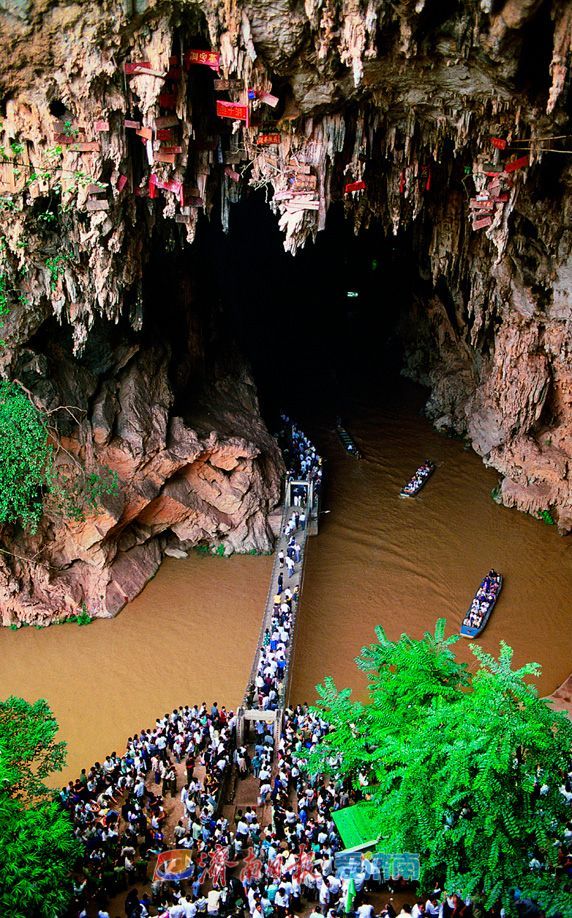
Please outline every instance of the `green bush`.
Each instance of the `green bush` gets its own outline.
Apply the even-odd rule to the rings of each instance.
[[[538,512],[538,518],[544,521],[548,525],[555,525],[555,522],[549,510],[543,510]]]
[[[14,382],[0,381],[0,523],[19,523],[35,532],[43,511],[43,493],[48,484],[53,452],[49,443],[45,421],[26,395]]]

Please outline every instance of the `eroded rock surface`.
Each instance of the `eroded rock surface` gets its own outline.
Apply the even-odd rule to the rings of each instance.
[[[16,555],[0,556],[0,604],[4,625],[14,621],[45,622],[77,613],[84,602],[91,615],[114,615],[137,594],[157,571],[164,553],[182,553],[198,544],[223,547],[225,551],[270,551],[274,537],[267,520],[280,495],[282,461],[276,446],[260,418],[254,388],[246,372],[232,380],[232,393],[221,379],[221,394],[211,394],[208,414],[198,406],[195,421],[173,415],[173,396],[168,377],[168,353],[161,347],[135,350],[131,358],[100,385],[91,415],[80,424],[79,434],[65,439],[67,453],[60,453],[59,462],[68,462],[68,453],[83,459],[90,448],[94,467],[106,466],[119,474],[120,492],[103,498],[103,508],[80,522],[69,522],[48,511],[36,536],[17,535],[5,528],[2,544]],[[66,376],[76,404],[89,404],[92,393],[81,387],[91,381],[95,389],[96,376],[74,374],[72,361],[60,368],[60,379]]]

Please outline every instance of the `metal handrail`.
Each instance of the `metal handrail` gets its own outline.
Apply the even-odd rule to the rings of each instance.
[[[259,655],[267,625],[271,619],[271,613],[273,610],[273,587],[275,579],[275,574],[278,564],[278,554],[276,553],[272,569],[269,587],[267,594],[264,614],[262,620],[253,662],[251,668],[248,682],[245,693],[243,697],[243,706],[246,706],[246,701],[249,694],[249,688],[254,683],[258,669]],[[289,510],[289,506],[285,501],[280,526],[280,534],[282,534],[285,526],[286,516]]]

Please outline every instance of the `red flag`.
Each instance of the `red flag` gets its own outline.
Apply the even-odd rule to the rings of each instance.
[[[496,137],[491,137],[490,140],[491,144],[497,149],[501,150],[505,150],[507,147],[507,140],[502,138]]]
[[[248,127],[249,113],[248,104],[241,104],[219,100],[216,100],[216,113],[218,117],[229,118],[236,120],[241,120],[245,121]]]

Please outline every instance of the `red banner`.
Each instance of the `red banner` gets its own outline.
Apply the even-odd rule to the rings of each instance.
[[[191,49],[186,52],[184,56],[185,67],[188,69],[191,65],[205,65],[216,71],[219,71],[220,61],[220,55],[218,52],[195,49]]]
[[[157,197],[157,189],[168,190],[178,195],[179,201],[181,206],[184,206],[184,202],[183,185],[181,181],[172,179],[171,180],[163,181],[159,180],[155,174],[151,174],[149,178],[149,197],[153,199]]]
[[[165,93],[161,93],[158,100],[160,107],[167,109],[175,109],[176,105],[176,98],[175,94]]]
[[[527,154],[511,162],[506,163],[504,166],[504,171],[509,173],[528,166],[529,164],[529,158]]]
[[[346,194],[357,191],[365,190],[367,186],[366,185],[365,181],[361,180],[357,180],[359,181],[352,182],[345,185],[344,192]]]
[[[505,150],[507,147],[507,140],[502,138],[496,137],[491,137],[490,140],[491,144],[497,149],[501,150]]]
[[[142,69],[151,69],[151,63],[148,61],[137,61],[137,62],[124,63],[124,72],[127,74],[133,74]]]
[[[261,146],[272,145],[280,144],[281,136],[279,132],[274,133],[267,133],[259,134],[256,139],[256,143]]]
[[[229,118],[236,120],[241,120],[245,121],[248,127],[249,113],[248,104],[241,104],[218,100],[216,102],[216,113],[218,117]]]

